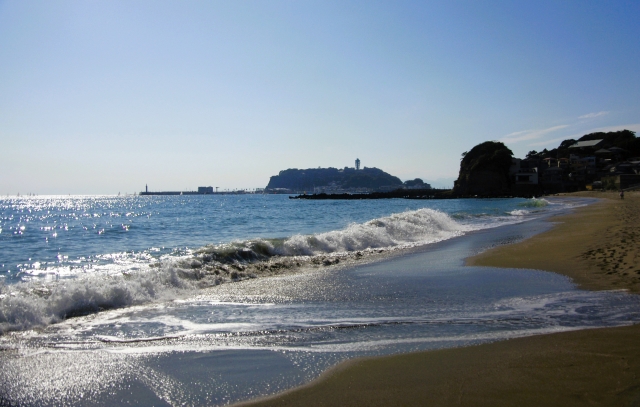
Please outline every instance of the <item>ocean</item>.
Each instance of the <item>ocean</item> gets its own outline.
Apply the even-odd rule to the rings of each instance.
[[[568,278],[543,271],[464,266],[464,258],[489,248],[522,240],[550,228],[547,218],[593,202],[587,199],[344,200],[291,200],[281,195],[207,195],[203,196],[79,196],[11,197],[0,199],[0,405],[186,405],[224,405],[278,392],[311,380],[330,367],[346,359],[466,345],[535,334],[629,324],[640,321],[639,297],[621,292],[590,292],[578,290]]]

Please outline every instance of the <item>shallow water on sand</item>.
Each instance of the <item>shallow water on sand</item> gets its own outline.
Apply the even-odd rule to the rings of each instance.
[[[634,323],[640,320],[640,297],[620,292],[588,292],[577,290],[566,277],[541,271],[464,267],[463,258],[489,247],[520,240],[549,227],[545,222],[536,221],[483,230],[413,250],[403,255],[356,267],[331,267],[282,276],[256,279],[206,288],[181,299],[118,309],[70,319],[40,331],[15,332],[0,337],[0,386],[4,400],[20,405],[222,405],[280,391],[311,380],[332,365],[349,358],[458,346],[535,334]]]

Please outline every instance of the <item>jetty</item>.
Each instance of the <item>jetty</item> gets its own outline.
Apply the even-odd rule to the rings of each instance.
[[[330,199],[341,200],[383,199],[401,198],[404,199],[449,199],[454,198],[451,194],[452,191],[448,189],[419,189],[413,190],[399,189],[394,191],[384,192],[358,193],[347,193],[329,194],[325,193],[313,194],[304,194],[288,197],[291,199],[299,199],[322,200]]]
[[[169,195],[232,195],[255,194],[260,194],[264,192],[264,189],[260,188],[256,188],[255,190],[246,190],[218,191],[218,187],[215,187],[215,192],[213,187],[210,186],[206,187],[200,187],[195,191],[149,191],[147,184],[145,187],[145,191],[139,193],[140,196]]]

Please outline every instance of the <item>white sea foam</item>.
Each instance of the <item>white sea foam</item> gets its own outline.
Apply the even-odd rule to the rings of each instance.
[[[0,285],[0,333],[16,330],[25,330],[58,322],[69,317],[93,313],[108,309],[118,308],[174,298],[179,292],[195,288],[190,280],[178,277],[179,271],[172,267],[165,267],[153,272],[113,276],[87,276],[82,278],[62,280],[45,284],[38,282],[25,282],[9,285]]]
[[[419,209],[376,219],[360,224],[351,224],[345,229],[310,235],[296,235],[286,239],[259,239],[207,247],[178,256],[164,256],[156,267],[151,267],[151,258],[144,264],[145,256],[135,256],[128,269],[125,253],[117,253],[118,273],[92,273],[83,273],[73,278],[50,281],[35,280],[0,286],[0,334],[9,331],[24,330],[59,322],[69,317],[89,314],[105,310],[162,301],[196,293],[199,288],[212,286],[223,282],[258,276],[261,272],[294,268],[306,264],[325,266],[335,264],[339,261],[338,253],[352,253],[357,251],[359,256],[366,256],[370,249],[407,247],[437,242],[461,235],[470,228],[457,222],[443,212],[430,209]]]
[[[480,223],[463,219],[455,220],[443,212],[425,208],[386,216],[358,224],[354,223],[343,229],[309,235],[295,235],[285,239],[255,239],[208,246],[192,251],[186,249],[173,255],[162,255],[159,263],[145,253],[116,253],[108,256],[114,262],[101,271],[100,265],[93,268],[90,273],[83,269],[53,270],[49,267],[34,269],[34,275],[42,272],[52,275],[74,277],[57,280],[36,279],[15,284],[0,285],[0,334],[11,330],[23,330],[58,322],[72,316],[91,314],[102,310],[134,306],[197,294],[199,289],[229,281],[277,273],[306,265],[321,267],[335,264],[345,259],[366,257],[377,250],[395,249],[432,243],[452,238],[471,230],[496,226],[510,221],[496,221],[496,217],[488,217],[494,221]],[[547,205],[545,200],[529,200],[525,207]]]
[[[517,209],[509,212],[508,213],[513,216],[525,216],[529,214],[530,212],[526,210]]]
[[[282,254],[291,255],[312,255],[322,253],[345,252],[385,247],[392,247],[405,245],[426,244],[448,239],[460,235],[469,229],[455,221],[445,213],[430,209],[419,209],[372,220],[362,224],[351,224],[346,229],[317,234],[309,236],[295,235],[285,241],[282,248]]]
[[[550,204],[551,203],[547,200],[543,198],[532,198],[518,204],[518,206],[525,207],[539,208],[544,207]]]

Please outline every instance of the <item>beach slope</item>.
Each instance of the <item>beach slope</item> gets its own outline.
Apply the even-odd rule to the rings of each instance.
[[[588,405],[611,406],[640,405],[640,325],[615,328],[585,330],[522,338],[469,347],[351,361],[340,365],[308,385],[265,399],[245,404],[255,406],[426,406],[579,406]],[[624,202],[612,193],[579,194],[603,199],[599,202],[554,220],[557,224],[552,230],[517,244],[494,249],[467,260],[468,264],[515,268],[533,268],[557,272],[571,277],[581,287],[587,289],[626,289],[637,293],[640,289],[640,267],[638,263],[640,196],[636,193],[628,194]]]
[[[630,327],[586,330],[522,338],[471,347],[449,349],[347,362],[309,385],[251,405],[256,406],[581,406],[589,405],[614,406],[636,405],[640,400],[640,325]]]
[[[601,198],[600,202],[578,209],[575,213],[551,219],[556,224],[550,231],[533,237],[518,244],[503,246],[487,251],[467,260],[467,265],[536,269],[556,272],[571,277],[580,288],[595,290],[625,289],[634,292],[640,292],[640,229],[640,193],[628,193],[624,200],[619,199],[617,193],[580,193],[570,195]]]

